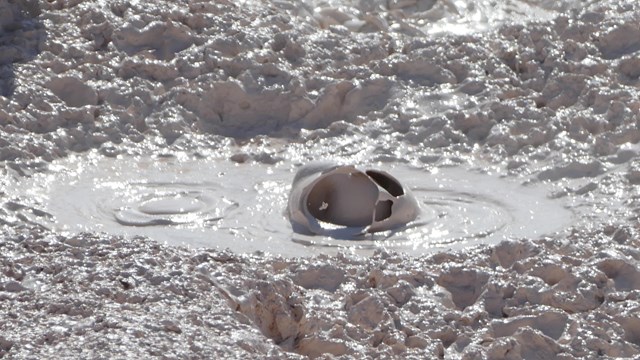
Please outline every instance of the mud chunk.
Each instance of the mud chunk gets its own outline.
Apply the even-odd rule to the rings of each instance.
[[[461,268],[454,268],[440,275],[437,280],[437,283],[441,286],[447,289],[451,293],[453,301],[458,308],[463,309],[475,303],[478,299],[484,289],[489,277],[488,273],[474,270],[468,270]]]
[[[90,86],[76,77],[58,77],[49,81],[47,85],[51,91],[69,106],[72,107],[81,107],[87,105],[96,105],[98,101],[98,96],[95,90]]]

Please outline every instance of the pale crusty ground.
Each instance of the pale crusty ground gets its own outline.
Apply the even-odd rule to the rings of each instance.
[[[368,259],[341,256],[306,259],[285,259],[269,256],[253,256],[161,246],[142,238],[132,240],[87,234],[71,237],[28,228],[5,231],[2,243],[2,275],[0,305],[5,316],[1,322],[1,352],[10,358],[137,358],[153,356],[168,358],[294,358],[321,356],[415,358],[547,358],[634,357],[639,353],[640,328],[637,316],[640,274],[636,266],[639,256],[636,230],[627,228],[577,232],[562,240],[505,242],[493,248],[469,250],[463,253],[441,254],[420,258],[380,252]]]

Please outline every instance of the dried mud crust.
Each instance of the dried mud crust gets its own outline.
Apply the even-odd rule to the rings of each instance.
[[[252,358],[359,357],[501,359],[542,358],[634,357],[640,355],[640,325],[637,315],[640,279],[637,230],[607,228],[589,232],[576,232],[563,241],[505,242],[491,249],[472,249],[464,253],[444,253],[422,258],[379,252],[367,259],[346,256],[293,259],[169,247],[141,238],[131,240],[86,234],[71,237],[25,228],[4,231],[0,249],[0,309],[6,315],[1,322],[0,354],[12,358],[133,358],[153,356],[168,358]]]
[[[549,21],[507,25],[492,31],[463,36],[436,37],[410,31],[401,26],[354,32],[337,20],[327,25],[321,12],[312,16],[298,8],[262,1],[244,3],[193,1],[184,4],[164,1],[141,5],[134,2],[62,1],[41,2],[38,17],[5,18],[16,30],[0,34],[3,54],[29,47],[34,54],[11,58],[5,67],[12,86],[0,98],[0,161],[39,164],[75,151],[99,148],[109,155],[132,150],[146,139],[149,147],[164,146],[199,133],[205,137],[188,140],[205,144],[222,142],[220,135],[246,139],[262,134],[285,136],[292,141],[318,145],[320,138],[338,138],[359,133],[388,157],[399,147],[381,139],[395,139],[424,161],[434,154],[471,154],[479,143],[494,161],[510,161],[512,171],[530,171],[519,167],[532,156],[556,166],[582,161],[597,165],[604,157],[617,154],[623,144],[640,141],[637,57],[640,46],[639,10],[636,1],[602,2],[559,13]],[[406,4],[394,3],[392,13],[377,12],[393,25]],[[17,14],[24,14],[22,2],[1,2]],[[436,2],[421,2],[420,9]],[[327,152],[340,156],[335,147]],[[318,156],[302,149],[306,156]]]

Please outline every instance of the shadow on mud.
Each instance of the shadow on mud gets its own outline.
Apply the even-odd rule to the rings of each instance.
[[[43,26],[38,19],[41,11],[37,0],[0,0],[0,96],[11,97],[15,88],[15,63],[25,62],[33,58],[39,53],[46,34]]]

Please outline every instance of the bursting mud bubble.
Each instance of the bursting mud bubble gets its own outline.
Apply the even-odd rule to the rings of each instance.
[[[636,357],[640,354],[638,222],[640,114],[640,5],[635,1],[395,1],[122,1],[52,1],[0,0],[0,313],[0,356],[11,358],[332,358],[433,358],[464,359]],[[318,237],[292,238],[284,212],[290,184],[298,167],[319,160],[385,169],[411,188],[425,210],[419,226],[393,234],[386,245],[352,249],[337,240]]]

